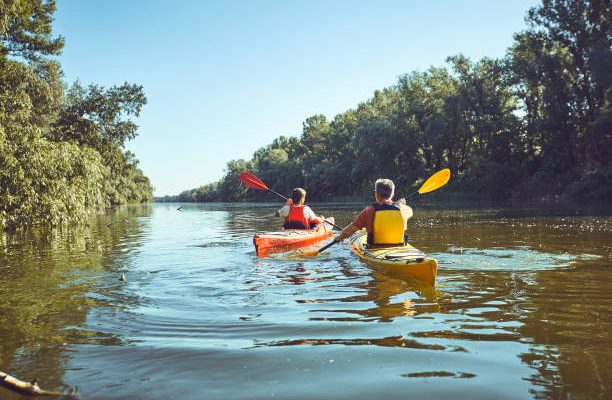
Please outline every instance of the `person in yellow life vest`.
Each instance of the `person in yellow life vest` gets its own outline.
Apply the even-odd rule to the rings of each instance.
[[[412,209],[408,206],[403,198],[395,202],[393,200],[395,185],[390,179],[378,179],[375,184],[375,203],[363,209],[352,223],[344,229],[336,236],[335,241],[341,241],[349,237],[358,230],[365,228],[368,233],[368,245],[374,247],[381,247],[399,245],[405,242],[405,233],[407,222],[413,215]]]
[[[306,191],[301,188],[296,188],[292,190],[291,197],[283,207],[276,212],[276,215],[285,218],[284,227],[286,229],[311,229],[324,220],[323,216],[319,217],[312,211],[312,209],[304,204],[306,195]]]

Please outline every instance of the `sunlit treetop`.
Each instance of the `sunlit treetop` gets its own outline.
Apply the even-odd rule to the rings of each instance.
[[[5,0],[0,3],[0,59],[10,56],[32,60],[36,60],[49,55],[59,55],[64,45],[64,40],[61,36],[53,37],[52,29],[53,14],[57,8],[54,0]]]

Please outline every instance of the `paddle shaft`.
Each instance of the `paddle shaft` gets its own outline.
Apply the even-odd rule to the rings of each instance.
[[[404,198],[407,200],[417,196],[418,194],[419,196],[419,192],[417,191],[416,191],[412,193],[406,197]]]
[[[320,252],[324,251],[332,246],[340,241],[334,240],[332,242],[326,245],[318,250],[318,253],[322,253]]]
[[[271,189],[267,188],[267,191],[272,193],[280,197],[286,201],[288,200],[288,198],[277,192]]]

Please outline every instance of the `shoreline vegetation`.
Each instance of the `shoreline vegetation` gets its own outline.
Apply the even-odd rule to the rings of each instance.
[[[373,182],[380,177],[389,177],[404,191],[418,186],[423,178],[447,166],[454,173],[443,197],[465,200],[476,197],[485,201],[519,204],[609,204],[612,198],[612,45],[611,6],[609,1],[544,0],[542,4],[529,10],[526,17],[528,28],[514,35],[514,42],[502,59],[484,58],[475,62],[462,55],[448,57],[447,65],[402,75],[393,86],[375,92],[373,97],[329,121],[324,115],[315,115],[305,120],[301,137],[280,136],[270,144],[257,150],[250,160],[238,159],[229,162],[220,180],[175,195],[155,198],[160,202],[270,201],[268,193],[249,190],[237,178],[244,171],[252,171],[278,193],[289,193],[294,186],[306,187],[309,201],[369,198]]]
[[[612,216],[612,210],[607,203],[597,203],[587,204],[537,201],[529,202],[496,201],[492,202],[486,202],[481,199],[473,200],[458,200],[454,195],[450,198],[438,193],[435,200],[422,200],[418,199],[408,202],[410,206],[421,211],[417,212],[420,216],[422,211],[434,211],[453,212],[457,211],[463,214],[477,213],[483,217],[494,215],[499,218],[561,217],[605,217]],[[165,204],[181,211],[190,210],[185,206],[189,203],[192,207],[224,211],[262,209],[269,209],[274,212],[283,204],[278,201],[269,199],[265,201],[246,201],[226,202],[222,201],[190,202],[167,201],[155,202],[160,206]],[[326,215],[327,210],[348,210],[357,213],[372,199],[360,198],[318,202],[314,201],[307,203]]]
[[[133,153],[125,150],[125,143],[137,136],[137,125],[130,119],[138,116],[146,101],[142,86],[126,83],[108,88],[92,84],[84,88],[78,81],[70,85],[64,81],[60,63],[56,59],[64,45],[64,38],[52,36],[52,21],[56,6],[54,0],[7,0],[0,5],[0,231],[38,224],[56,225],[69,222],[82,222],[92,213],[118,204],[148,202],[153,199],[151,182],[138,167],[138,161]]]

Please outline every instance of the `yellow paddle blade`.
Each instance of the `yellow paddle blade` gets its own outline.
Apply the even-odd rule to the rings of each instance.
[[[436,190],[445,185],[449,181],[451,173],[450,169],[446,168],[436,173],[427,179],[418,191],[419,194],[424,194]]]

